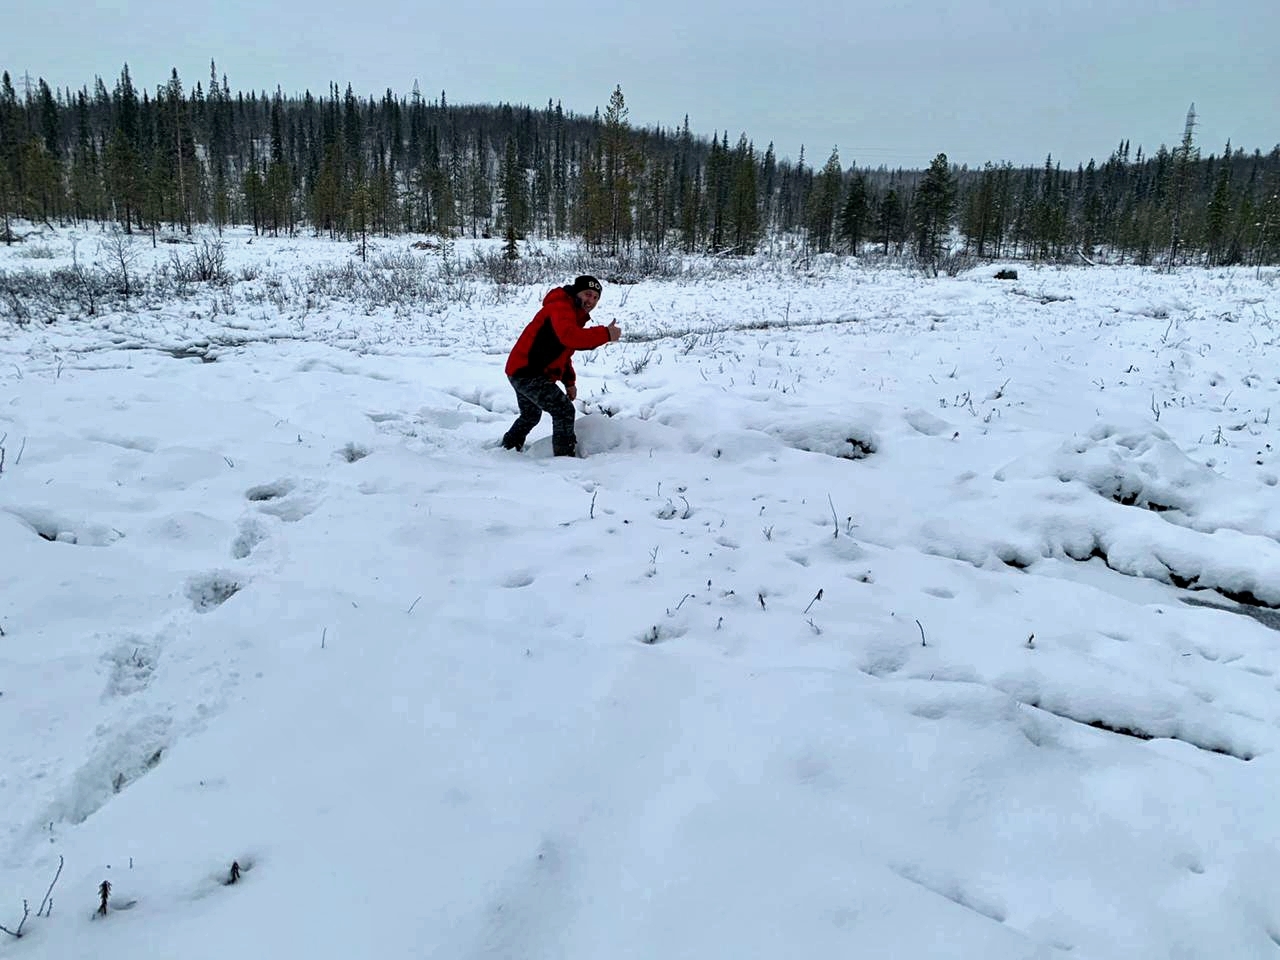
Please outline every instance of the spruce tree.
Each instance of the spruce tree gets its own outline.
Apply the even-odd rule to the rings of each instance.
[[[629,112],[620,86],[616,86],[611,96],[605,113],[602,137],[603,174],[608,214],[607,236],[608,252],[616,256],[624,242],[629,242],[632,232],[632,209],[634,197],[634,175],[636,161],[628,118]]]
[[[848,189],[841,209],[839,223],[839,235],[854,256],[858,256],[862,239],[865,234],[870,211],[868,188],[865,176],[855,171],[850,179]]]
[[[718,134],[712,138],[710,151],[706,165],[706,184],[707,202],[705,210],[709,228],[708,245],[712,253],[725,249],[731,174],[727,138],[727,131],[722,142]]]
[[[1183,138],[1174,158],[1174,168],[1172,180],[1172,225],[1168,267],[1171,271],[1176,264],[1182,239],[1184,205],[1189,191],[1193,164],[1199,159],[1198,151],[1194,144],[1194,129],[1196,122],[1194,102],[1190,107],[1186,116]]]
[[[71,161],[70,196],[72,205],[71,212],[74,219],[78,221],[90,219],[100,220],[103,212],[101,206],[101,179],[97,152],[91,132],[87,92],[82,90],[77,96],[75,108],[76,116],[76,139]]]
[[[51,89],[44,79],[40,78],[38,83],[39,116],[44,152],[55,161],[60,160],[62,151],[61,134],[61,116],[57,102]]]
[[[896,189],[891,187],[877,205],[876,218],[877,236],[882,245],[884,255],[889,256],[892,246],[895,252],[900,253],[906,236],[906,226],[905,207]]]
[[[1280,259],[1280,165],[1276,165],[1268,178],[1261,205],[1261,213],[1254,262],[1259,267],[1265,263],[1273,263]],[[1280,157],[1280,148],[1272,154],[1273,162]]]
[[[753,147],[743,133],[732,156],[730,197],[728,211],[728,234],[729,248],[734,254],[744,255],[752,253],[756,250],[760,233],[759,202],[757,183],[757,167]]]
[[[513,134],[507,136],[499,174],[500,182],[499,199],[502,209],[506,232],[522,237],[527,230],[528,202],[525,171],[519,162],[516,140]]]
[[[164,185],[170,221],[181,225],[189,234],[192,223],[192,192],[195,186],[196,154],[189,106],[178,74],[175,68],[166,87],[156,101],[156,108],[162,119],[163,136],[157,145],[163,169],[157,174]]]
[[[923,262],[935,265],[945,250],[955,201],[955,185],[945,153],[939,153],[931,163],[916,194],[913,207],[918,257]]]
[[[9,74],[6,70],[0,78],[0,219],[0,238],[8,245],[15,241],[11,220],[19,214],[18,204],[19,130],[20,116],[15,91]]]
[[[773,144],[771,141],[767,147],[761,164],[759,190],[762,223],[766,225],[774,225],[777,211],[777,160]]]
[[[467,212],[472,238],[490,235],[490,223],[492,216],[492,201],[489,152],[484,132],[478,129],[475,133],[468,156],[467,173]]]
[[[834,148],[822,171],[815,177],[808,201],[806,223],[810,241],[820,253],[830,251],[833,244],[841,191],[842,174],[837,149]]]
[[[1207,207],[1206,224],[1207,263],[1213,267],[1226,263],[1226,243],[1229,233],[1232,202],[1231,189],[1231,171],[1229,162],[1224,162],[1220,167],[1212,195]]]
[[[986,163],[977,183],[968,191],[961,220],[961,230],[966,239],[966,245],[974,244],[976,256],[980,258],[987,256],[989,245],[993,239],[996,218],[997,196],[997,184],[996,171],[992,163]]]
[[[588,151],[578,169],[578,202],[575,206],[574,225],[588,246],[597,251],[604,251],[609,243],[612,221],[612,204],[606,180],[604,155],[601,143],[597,140]]]
[[[1103,210],[1098,174],[1094,161],[1090,160],[1084,172],[1083,189],[1084,194],[1081,207],[1079,232],[1081,253],[1086,259],[1093,256],[1095,245],[1101,233]]]

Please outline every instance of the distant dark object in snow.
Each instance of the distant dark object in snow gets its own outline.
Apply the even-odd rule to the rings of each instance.
[[[1001,269],[994,274],[994,279],[1005,280],[1018,280],[1018,274],[1016,269]]]

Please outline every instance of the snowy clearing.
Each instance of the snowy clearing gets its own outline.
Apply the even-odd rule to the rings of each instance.
[[[995,266],[939,279],[832,258],[692,266],[680,277],[607,285],[595,318],[622,324],[624,341],[578,356],[580,459],[552,459],[547,419],[521,455],[495,446],[517,410],[501,364],[550,283],[494,286],[448,272],[472,247],[415,249],[402,237],[378,245],[441,296],[430,303],[341,296],[350,244],[235,234],[225,240],[230,283],[51,322],[0,314],[0,919],[0,957],[589,958],[825,957],[990,958],[1274,957],[1280,940],[1280,815],[1280,490],[1280,282],[1275,271],[1018,268],[1019,281],[994,280]],[[0,271],[56,270],[103,255],[90,231],[0,251]],[[139,274],[171,255],[139,243]],[[96,916],[101,882],[111,882],[107,916]]]

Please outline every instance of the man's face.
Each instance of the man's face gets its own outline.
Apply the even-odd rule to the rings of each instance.
[[[577,299],[585,311],[590,313],[597,304],[601,296],[598,291],[587,289],[577,292]]]

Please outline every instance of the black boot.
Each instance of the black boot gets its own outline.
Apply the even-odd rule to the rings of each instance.
[[[553,437],[553,455],[557,457],[563,456],[570,457],[576,456],[576,438],[571,438],[566,441],[555,440]]]
[[[501,443],[503,448],[519,452],[523,452],[523,440],[516,438],[509,432],[503,436]]]

